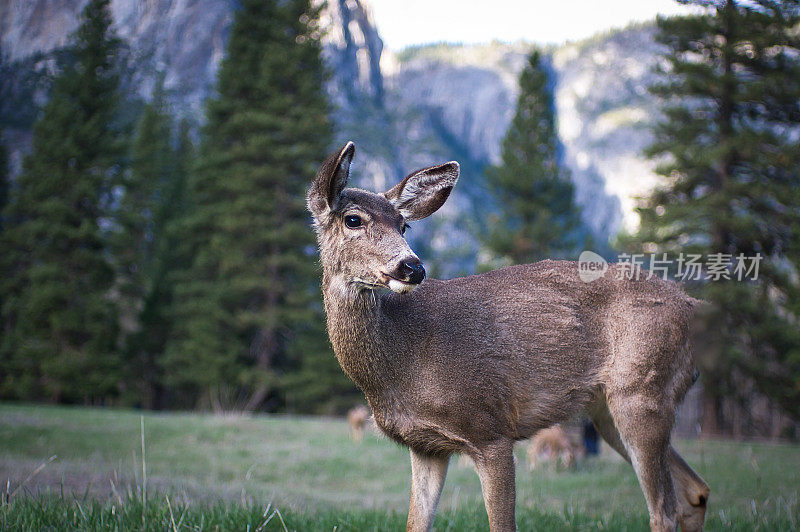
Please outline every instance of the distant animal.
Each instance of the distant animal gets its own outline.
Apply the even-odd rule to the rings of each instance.
[[[350,409],[347,414],[347,419],[350,431],[350,436],[353,441],[358,442],[362,442],[365,427],[370,416],[370,411],[366,406],[359,404]]]
[[[543,462],[553,462],[565,468],[573,468],[579,450],[570,440],[564,429],[558,425],[553,426],[539,431],[530,441],[526,450],[529,468],[530,470],[534,470],[537,466]]]
[[[709,488],[669,444],[676,409],[692,381],[694,368],[687,331],[694,303],[676,284],[651,275],[632,276],[620,265],[611,265],[590,283],[580,279],[577,262],[549,260],[451,280],[426,279],[426,271],[403,237],[409,223],[430,216],[445,203],[460,174],[456,161],[415,171],[382,194],[346,187],[355,147],[351,141],[325,160],[306,195],[320,247],[323,295],[329,335],[339,364],[365,395],[378,427],[389,437],[411,448],[412,490],[407,530],[426,531],[431,526],[452,453],[468,454],[479,475],[491,531],[515,531],[515,476],[512,445],[547,427],[586,411],[606,441],[633,465],[646,499],[652,531],[702,530]]]

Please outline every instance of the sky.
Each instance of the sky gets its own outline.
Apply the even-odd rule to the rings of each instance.
[[[697,9],[678,4],[675,0],[438,0],[367,0],[372,7],[377,27],[386,47],[396,51],[410,45],[437,42],[486,43],[495,40],[511,42],[521,39],[540,44],[559,44],[569,40],[579,40],[611,28],[621,28],[633,21],[653,20],[657,14],[687,14]]]

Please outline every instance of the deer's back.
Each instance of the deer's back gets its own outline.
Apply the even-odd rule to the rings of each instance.
[[[546,260],[536,263],[509,267],[481,274],[447,280],[430,279],[409,296],[388,295],[383,309],[391,319],[416,322],[412,328],[457,344],[478,345],[488,343],[495,348],[506,348],[509,357],[521,351],[542,353],[543,348],[561,346],[586,351],[589,347],[606,351],[615,334],[637,321],[648,321],[651,334],[661,328],[673,329],[687,326],[693,301],[674,283],[654,276],[647,280],[647,270],[634,279],[618,279],[617,265],[612,265],[604,277],[588,283],[580,280],[576,262]]]

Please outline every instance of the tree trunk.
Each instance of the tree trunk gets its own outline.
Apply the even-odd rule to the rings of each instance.
[[[705,436],[713,436],[719,434],[719,425],[718,421],[719,417],[719,405],[718,398],[714,395],[706,388],[704,388],[702,396],[702,409],[703,407],[701,426],[701,434]]]

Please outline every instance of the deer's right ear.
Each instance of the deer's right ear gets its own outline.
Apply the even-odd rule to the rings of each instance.
[[[353,142],[349,141],[339,150],[331,154],[321,166],[307,196],[307,205],[313,216],[318,219],[327,212],[336,208],[336,204],[342,191],[348,182],[350,164],[354,155],[355,147]]]

